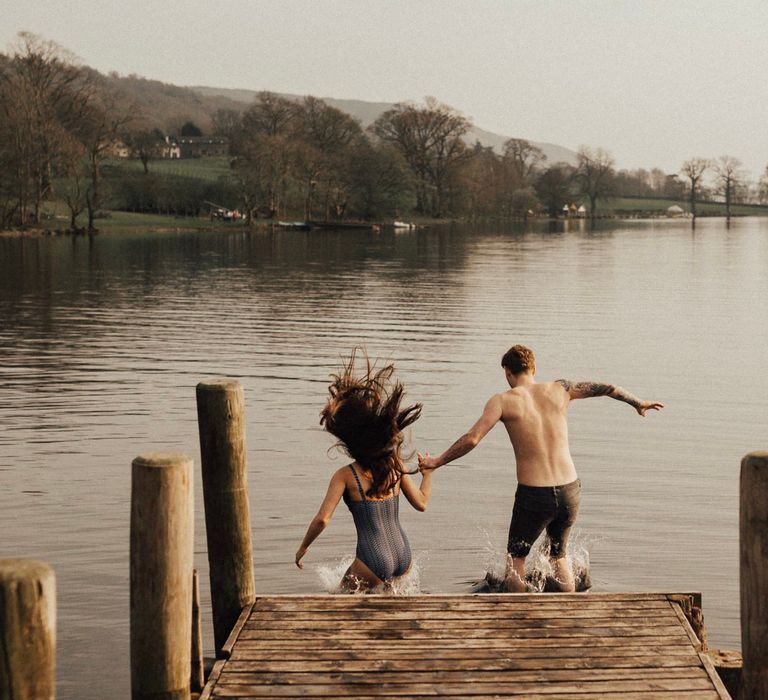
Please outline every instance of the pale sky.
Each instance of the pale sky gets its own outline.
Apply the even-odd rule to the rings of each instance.
[[[763,0],[559,0],[375,0],[169,0],[152,2],[145,0],[0,0],[0,46],[7,50],[19,30],[29,30],[60,43],[97,70],[133,73],[181,85],[205,85],[381,101],[418,100],[430,94],[464,112],[480,127],[506,135],[559,144],[574,149],[583,143],[612,151],[619,167],[660,167],[675,172],[689,156],[716,157],[727,153],[741,159],[754,178],[768,165],[768,3]]]

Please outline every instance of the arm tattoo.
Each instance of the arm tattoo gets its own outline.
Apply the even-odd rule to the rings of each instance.
[[[583,398],[606,396],[625,402],[637,409],[643,403],[635,396],[621,387],[609,384],[598,382],[571,382],[568,380],[561,379],[555,381],[570,393],[572,397]]]
[[[574,388],[577,392],[585,397],[596,397],[608,395],[612,397],[615,390],[613,385],[596,382],[579,382],[574,385]]]

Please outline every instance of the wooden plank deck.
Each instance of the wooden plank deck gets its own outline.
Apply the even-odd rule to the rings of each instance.
[[[264,596],[244,610],[223,651],[226,658],[217,660],[200,700],[223,698],[302,697],[405,698],[446,696],[479,698],[508,697],[545,700],[596,698],[630,700],[715,700],[729,697],[683,611],[690,597],[685,594],[643,593],[593,593],[585,594],[509,594],[395,596]]]

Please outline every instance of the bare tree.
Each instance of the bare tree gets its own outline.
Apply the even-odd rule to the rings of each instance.
[[[504,144],[503,157],[509,161],[512,166],[515,173],[519,178],[519,187],[523,187],[527,186],[532,175],[541,165],[546,160],[546,156],[540,148],[523,139],[517,139],[513,138],[508,140]]]
[[[720,193],[724,196],[726,208],[726,217],[728,222],[730,222],[731,214],[731,205],[735,194],[738,188],[743,184],[745,175],[741,169],[742,164],[741,161],[731,156],[725,155],[719,158],[714,164],[714,168],[719,186]]]
[[[292,151],[292,161],[294,173],[297,181],[303,193],[304,211],[304,219],[309,222],[313,217],[315,194],[319,183],[323,175],[326,162],[324,155],[318,148],[303,140],[296,143]]]
[[[240,139],[237,148],[237,153],[232,162],[232,170],[237,182],[246,218],[246,223],[250,224],[260,208],[270,218],[278,215],[281,204],[281,196],[294,154],[295,146],[291,144],[288,137],[280,134],[260,133],[250,133],[247,137]]]
[[[230,144],[230,150],[233,156],[233,171],[241,185],[240,190],[248,221],[259,207],[270,217],[277,215],[283,203],[287,183],[295,164],[295,155],[300,146],[296,141],[296,120],[298,109],[296,103],[269,92],[264,91],[257,94],[256,100],[243,115]]]
[[[241,126],[241,113],[233,109],[217,109],[211,116],[214,134],[232,140],[235,138]]]
[[[590,218],[594,219],[596,217],[598,201],[604,198],[612,193],[614,173],[614,160],[612,155],[602,149],[591,149],[582,145],[577,154],[578,161],[575,173],[575,179],[580,193],[588,198],[590,203]]]
[[[445,205],[445,195],[451,177],[457,166],[472,155],[463,140],[472,123],[457,111],[428,96],[423,107],[408,103],[400,103],[379,117],[372,128],[373,133],[382,140],[395,146],[402,154],[416,176],[417,182],[417,209],[423,212],[430,210],[435,217],[442,215]]]
[[[696,206],[697,196],[701,181],[704,174],[710,166],[710,161],[703,158],[696,157],[684,162],[681,169],[681,174],[689,179],[689,198],[692,217],[695,223],[696,213]]]
[[[78,67],[75,57],[57,44],[27,32],[21,32],[16,46],[9,60],[5,61],[0,72],[1,116],[12,128],[18,184],[18,208],[19,220],[22,225],[40,220],[42,203],[52,192],[61,133],[74,131],[82,116],[83,110],[92,87],[85,72]]]
[[[89,177],[90,181],[85,196],[88,218],[87,227],[89,231],[95,231],[95,216],[101,206],[102,194],[102,184],[101,171],[102,165],[119,134],[131,120],[131,114],[123,112],[118,108],[115,96],[103,87],[89,96],[83,115],[77,130],[78,137],[84,145],[87,156]]]
[[[265,133],[271,135],[287,134],[291,129],[297,110],[296,103],[267,91],[262,91],[257,94],[254,104],[243,114],[242,121],[243,130],[248,133]]]
[[[762,204],[768,203],[768,167],[767,165],[758,183],[757,192],[759,202]]]
[[[297,112],[295,126],[300,145],[297,151],[299,158],[299,169],[304,172],[303,182],[307,185],[306,192],[311,201],[313,191],[317,188],[322,199],[325,219],[342,218],[347,206],[349,194],[344,173],[348,169],[351,147],[364,136],[359,121],[349,115],[317,98],[310,96],[303,100]]]
[[[88,177],[87,150],[81,141],[70,134],[63,133],[60,138],[59,156],[61,165],[60,171],[63,177],[61,188],[61,195],[70,213],[70,229],[73,233],[77,231],[77,217],[86,209],[87,183]]]
[[[506,173],[501,159],[493,151],[492,147],[483,146],[479,141],[471,149],[469,157],[460,167],[460,187],[465,200],[463,209],[467,212],[472,220],[492,218],[496,215],[506,217],[511,215],[510,205],[511,195],[508,187],[510,178],[505,177]]]
[[[156,128],[152,128],[142,120],[134,120],[122,134],[122,139],[130,150],[131,156],[140,160],[145,174],[149,174],[149,162],[159,157],[165,144],[162,132]]]

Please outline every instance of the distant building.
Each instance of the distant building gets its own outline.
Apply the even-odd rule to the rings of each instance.
[[[164,141],[160,148],[160,157],[164,159],[178,159],[182,157],[182,153],[181,148],[176,139],[168,136],[166,136]]]
[[[671,218],[677,218],[685,216],[685,210],[677,205],[673,205],[668,207],[666,211],[666,215]]]
[[[178,139],[178,143],[181,158],[223,157],[229,155],[229,140],[224,137],[182,137]]]
[[[129,148],[121,139],[116,139],[108,146],[108,153],[111,158],[115,158],[126,159],[130,157],[131,153]]]
[[[572,202],[563,206],[562,211],[564,217],[569,218],[582,218],[586,217],[586,208],[582,205],[580,206]]]

